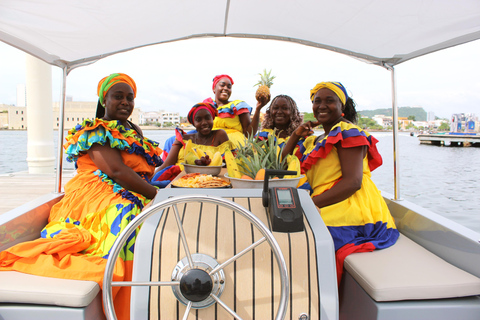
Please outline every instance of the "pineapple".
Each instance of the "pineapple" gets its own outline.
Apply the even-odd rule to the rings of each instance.
[[[237,158],[236,160],[240,173],[254,179],[259,176],[257,172],[267,169],[275,169],[282,170],[286,168],[288,164],[286,158],[282,160],[281,157],[281,149],[278,144],[274,135],[270,135],[267,140],[262,141],[255,137],[249,137],[245,146],[246,147],[239,148],[237,152]]]
[[[273,86],[273,79],[275,79],[275,76],[271,76],[271,70],[267,73],[266,69],[264,69],[263,74],[259,73],[260,77],[260,81],[256,84],[253,86],[258,86],[258,88],[256,92],[255,97],[257,101],[260,101],[261,99],[266,100],[269,98],[270,94],[270,88],[272,84]]]

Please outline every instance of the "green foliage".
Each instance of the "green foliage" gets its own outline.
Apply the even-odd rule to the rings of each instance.
[[[450,125],[446,122],[442,122],[440,126],[438,128],[439,131],[449,131],[450,129]]]
[[[407,117],[412,116],[419,121],[426,121],[427,117],[427,112],[423,108],[415,107],[399,107],[398,110],[398,117]],[[362,115],[371,118],[376,115],[392,116],[392,108],[386,108],[384,109],[368,110],[356,111]]]
[[[414,129],[415,127],[413,123],[410,123],[404,128],[408,130],[409,129]]]
[[[313,114],[314,113],[305,113],[303,118],[304,122],[310,121],[314,121],[316,120]]]
[[[369,129],[380,130],[384,129],[381,125],[377,124],[374,120],[367,118],[359,118],[357,125],[362,128],[365,129]]]

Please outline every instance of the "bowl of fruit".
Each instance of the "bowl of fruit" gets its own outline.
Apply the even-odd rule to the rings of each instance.
[[[221,172],[223,162],[222,160],[222,156],[219,151],[212,156],[206,153],[202,156],[201,152],[189,152],[185,158],[185,163],[182,163],[184,169],[187,174],[194,173],[198,173],[216,176]]]
[[[257,137],[249,137],[244,146],[239,146],[235,155],[225,152],[225,159],[227,166],[227,172],[224,176],[230,180],[233,188],[258,189],[263,188],[266,170],[269,170],[269,176],[268,185],[272,187],[297,187],[302,177],[300,167],[300,163],[297,157],[293,155],[288,155],[282,158],[282,147],[280,147],[274,135],[270,135],[266,140],[261,140]],[[271,175],[271,170],[277,171],[282,171],[287,170],[293,173],[285,174]]]

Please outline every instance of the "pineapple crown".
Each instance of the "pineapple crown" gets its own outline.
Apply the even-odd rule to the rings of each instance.
[[[273,83],[273,79],[277,78],[275,77],[277,76],[271,76],[271,69],[268,73],[265,68],[263,72],[264,73],[259,73],[260,77],[260,81],[253,86],[260,86],[264,85],[270,88]]]

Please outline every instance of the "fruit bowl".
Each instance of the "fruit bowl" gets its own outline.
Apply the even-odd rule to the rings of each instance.
[[[252,189],[263,189],[264,180],[252,180],[236,178],[229,177],[227,173],[225,173],[224,177],[229,179],[233,188]],[[298,183],[299,183],[300,179],[304,177],[304,175],[295,178],[283,179],[269,179],[269,184],[268,182],[269,187],[297,187]]]
[[[222,166],[203,166],[193,165],[182,163],[184,167],[184,169],[187,174],[192,173],[198,173],[207,174],[215,176],[217,176],[221,171]]]

